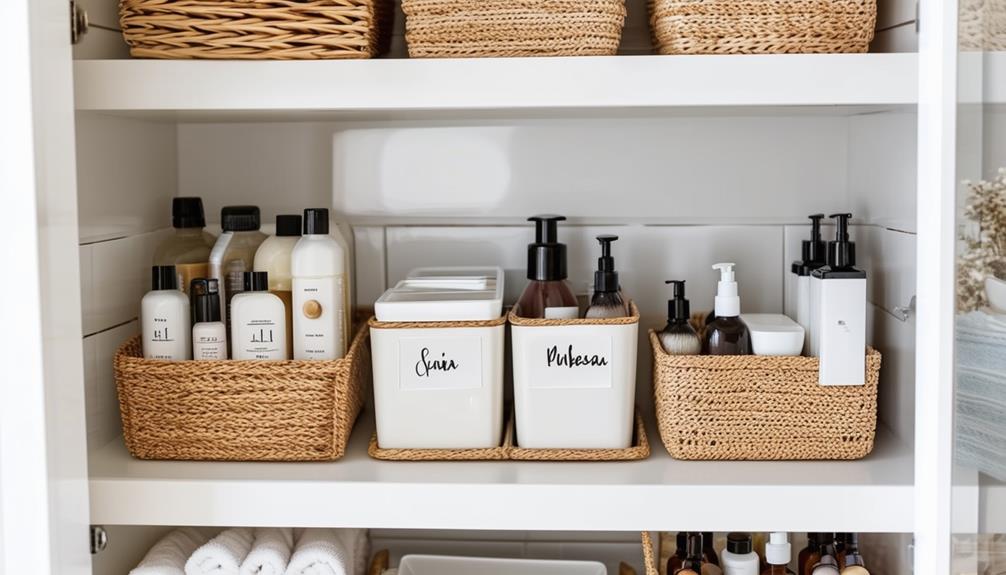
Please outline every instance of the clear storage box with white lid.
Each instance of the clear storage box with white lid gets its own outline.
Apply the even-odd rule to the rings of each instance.
[[[450,267],[413,269],[406,278],[384,293],[375,305],[375,319],[370,322],[378,445],[383,448],[402,449],[435,449],[490,448],[500,445],[503,429],[503,367],[505,318],[502,314],[503,270],[497,267]]]

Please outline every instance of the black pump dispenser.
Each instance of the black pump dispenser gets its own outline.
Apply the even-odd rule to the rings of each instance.
[[[598,260],[598,268],[595,272],[594,277],[594,292],[617,292],[619,288],[618,272],[615,271],[614,264],[614,259],[611,255],[611,242],[618,240],[618,236],[612,235],[600,235],[596,237],[602,248],[602,255]]]
[[[527,279],[537,281],[553,281],[567,279],[567,270],[566,245],[558,242],[557,237],[558,222],[566,220],[565,216],[546,214],[529,217],[528,221],[534,222],[536,227],[536,235],[535,242],[528,245],[528,256]]]
[[[669,280],[664,283],[673,285],[673,299],[668,300],[668,323],[686,323],[690,318],[690,302],[685,297],[685,280]]]
[[[836,239],[828,243],[828,252],[827,263],[834,270],[842,270],[854,267],[856,262],[855,251],[855,243],[849,240],[848,226],[853,214],[843,213],[841,214],[834,214],[828,217],[836,220]]]
[[[791,272],[801,276],[808,276],[813,270],[826,265],[826,253],[827,247],[821,236],[821,221],[825,218],[825,214],[813,214],[808,216],[811,221],[811,238],[808,240],[803,240],[801,247],[801,260],[793,262]]]

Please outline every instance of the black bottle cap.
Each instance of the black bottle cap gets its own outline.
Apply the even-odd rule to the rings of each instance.
[[[527,219],[536,223],[536,238],[534,243],[528,245],[528,256],[527,279],[541,281],[565,280],[567,276],[567,270],[566,245],[557,241],[557,232],[558,222],[567,219],[563,216],[555,215],[536,215]]]
[[[152,266],[152,273],[151,290],[178,290],[178,277],[175,265],[168,265],[166,266]]]
[[[203,206],[201,198],[197,197],[176,197],[172,199],[172,224],[174,228],[201,228],[205,227],[205,218]]]
[[[191,281],[189,292],[192,302],[194,323],[215,322],[221,321],[221,314],[218,279],[196,278]]]
[[[303,235],[327,235],[329,232],[329,213],[327,208],[310,208],[304,210],[303,223]]]
[[[618,240],[618,236],[612,235],[600,235],[596,237],[602,248],[602,255],[598,260],[598,268],[595,272],[594,277],[594,292],[617,292],[619,289],[619,279],[614,267],[614,259],[611,255],[611,242]]]
[[[703,549],[708,549],[713,547],[713,532],[702,532],[703,540]]]
[[[727,550],[732,553],[737,554],[746,554],[751,553],[753,549],[752,537],[750,533],[732,532],[727,535]]]
[[[849,241],[848,225],[853,214],[843,213],[840,214],[834,214],[828,217],[836,220],[836,239],[828,243],[828,255],[827,260],[828,266],[834,270],[840,270],[854,267],[856,262],[854,242]]]
[[[301,226],[302,219],[300,215],[277,215],[276,220],[276,236],[283,237],[297,237],[301,236]]]
[[[664,283],[673,285],[673,298],[668,301],[668,322],[672,323],[687,322],[690,318],[690,304],[689,300],[685,299],[685,280],[669,280]]]
[[[703,537],[701,533],[690,532],[687,536],[686,557],[693,559],[700,559],[703,551]]]
[[[261,225],[260,212],[258,206],[243,205],[245,206],[227,206],[222,209],[221,214],[221,222],[222,230],[226,232],[251,231],[259,230]]]
[[[255,292],[268,291],[268,272],[243,272],[243,291],[248,292]]]

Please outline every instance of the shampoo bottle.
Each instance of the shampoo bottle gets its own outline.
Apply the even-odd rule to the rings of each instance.
[[[221,312],[226,325],[230,330],[230,306],[233,296],[243,290],[245,272],[253,271],[255,253],[266,237],[260,230],[260,215],[259,208],[255,206],[227,206],[222,209],[221,216],[222,233],[214,245],[210,255],[209,269],[210,277],[218,281],[222,304]]]
[[[787,532],[774,532],[769,535],[769,540],[766,544],[765,552],[767,568],[762,571],[762,575],[794,575],[788,566],[791,560],[791,546],[788,540]]]
[[[293,353],[293,318],[291,256],[294,248],[301,236],[302,219],[300,215],[277,215],[276,220],[276,234],[266,239],[257,250],[254,260],[254,270],[268,273],[269,291],[278,297],[283,301],[286,311],[286,334],[288,355]]]
[[[703,353],[713,355],[751,355],[751,345],[749,329],[740,318],[740,299],[738,293],[738,285],[735,279],[734,269],[735,263],[719,263],[712,266],[714,270],[719,270],[721,275],[715,300],[714,319],[706,326]]]
[[[820,357],[819,385],[861,385],[865,384],[866,272],[855,268],[855,244],[849,240],[848,226],[852,214],[834,214],[837,223],[836,240],[828,243],[828,265],[813,271],[811,275],[811,355]]]
[[[786,292],[787,308],[786,314],[803,327],[805,332],[804,353],[809,353],[810,347],[811,322],[810,305],[810,276],[813,271],[826,265],[826,244],[821,238],[821,220],[825,218],[823,214],[814,214],[808,217],[812,220],[810,240],[803,240],[801,248],[801,260],[793,261],[790,277],[790,285]]]
[[[535,222],[536,230],[535,242],[528,245],[528,256],[527,277],[530,281],[513,310],[518,316],[528,318],[565,319],[575,319],[579,317],[579,307],[576,298],[567,284],[566,245],[558,242],[557,237],[558,222],[567,219],[563,216],[551,215],[531,216],[528,220]]]
[[[722,554],[722,566],[724,575],[757,575],[761,572],[759,556],[753,550],[752,536],[748,533],[735,533],[727,534],[727,548]]]
[[[141,300],[142,342],[144,358],[171,361],[191,360],[190,329],[191,314],[188,297],[178,289],[177,269],[173,266],[152,266],[152,289]]]
[[[281,299],[268,291],[268,275],[264,272],[245,272],[242,292],[235,295],[232,300],[231,345],[234,360],[285,360],[288,356],[286,346],[285,309]]]
[[[866,569],[865,562],[859,550],[858,543],[858,535],[854,533],[848,533],[845,542],[844,560],[842,563],[843,567],[840,575],[870,575],[869,571]]]
[[[218,283],[216,279],[197,278],[191,282],[190,292],[193,314],[192,341],[193,352],[192,356],[194,360],[224,360],[228,359],[227,348],[227,333],[225,324],[221,320],[221,308],[219,294]]]
[[[690,314],[690,303],[685,297],[685,280],[670,280],[665,283],[673,284],[673,299],[668,300],[668,318],[667,325],[659,334],[659,339],[665,352],[671,355],[697,355],[701,353],[702,343],[697,333],[689,322]]]
[[[174,265],[178,276],[178,286],[181,291],[187,292],[191,281],[196,278],[208,277],[209,256],[216,239],[213,235],[205,231],[205,219],[202,201],[200,197],[177,197],[172,199],[172,222],[173,232],[170,238],[161,243],[155,251],[153,265],[158,266]]]
[[[348,338],[346,318],[347,290],[347,258],[344,248],[329,233],[329,216],[327,208],[304,209],[303,235],[294,248],[291,256],[294,320],[293,338],[294,344],[293,359],[308,360],[330,360],[342,358],[347,350]]]
[[[614,268],[614,259],[611,255],[611,243],[617,240],[619,236],[611,235],[599,235],[596,239],[600,242],[602,249],[602,254],[598,261],[598,268],[595,272],[594,277],[593,295],[585,316],[587,318],[610,318],[623,317],[627,315],[626,305],[621,295],[618,274]]]

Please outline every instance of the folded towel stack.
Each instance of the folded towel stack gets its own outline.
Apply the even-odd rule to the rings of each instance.
[[[347,543],[355,546],[354,540],[347,530],[321,528],[317,529],[306,529],[300,536],[285,575],[357,575],[355,558],[351,555],[353,548],[347,548]]]
[[[253,530],[249,528],[232,528],[224,531],[203,545],[194,552],[185,565],[185,575],[239,575],[240,566],[251,551],[253,540]]]
[[[287,569],[293,546],[293,530],[289,528],[255,528],[254,533],[254,541],[251,550],[240,567],[240,575],[283,575]]]
[[[184,575],[186,560],[192,555],[194,551],[206,542],[208,538],[199,531],[192,528],[181,528],[173,531],[163,538],[150,549],[138,566],[131,570],[129,575]]]
[[[1006,398],[1006,318],[980,310],[957,317],[956,325],[956,381],[955,428],[956,457],[958,464],[973,468],[1002,480],[1006,480]]]

